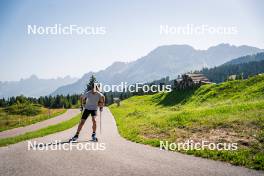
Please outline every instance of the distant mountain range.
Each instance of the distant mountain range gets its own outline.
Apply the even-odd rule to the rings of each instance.
[[[32,97],[37,97],[47,95],[54,91],[59,87],[61,86],[70,84],[78,80],[77,78],[72,78],[69,76],[63,77],[65,78],[49,79],[39,79],[37,76],[33,75],[32,76],[26,79],[21,79],[20,81],[0,82],[0,98],[4,97],[8,97],[22,95]]]
[[[136,60],[132,62],[127,63],[123,62],[115,62],[110,66],[105,69],[98,72],[90,72],[85,74],[82,78],[75,82],[71,84],[59,87],[57,90],[52,93],[52,95],[62,94],[66,95],[67,94],[82,93],[91,75],[94,74],[99,82],[106,84],[118,84],[123,81],[131,84],[136,82],[140,82],[144,83],[159,79],[163,77],[170,76],[170,78],[176,78],[180,74],[193,70],[199,70],[205,67],[209,67],[208,68],[220,65],[227,62],[231,60],[242,56],[254,54],[259,52],[263,52],[264,50],[254,47],[244,45],[242,46],[237,46],[226,44],[219,44],[219,45],[211,47],[206,50],[197,50],[192,47],[188,45],[171,45],[161,46],[155,49],[145,56]]]
[[[120,82],[127,82],[130,84],[137,82],[143,82],[141,83],[150,82],[168,76],[171,78],[175,78],[180,74],[194,70],[200,70],[205,67],[209,68],[223,64],[232,64],[241,62],[258,61],[259,57],[247,56],[261,52],[264,52],[264,50],[254,47],[244,45],[242,46],[235,46],[227,44],[219,44],[219,45],[211,47],[206,50],[197,50],[188,45],[171,45],[161,46],[155,49],[145,56],[134,61],[126,63],[127,62],[115,62],[105,69],[98,72],[91,72],[84,74],[80,79],[68,77],[53,79],[39,79],[37,76],[33,75],[29,78],[18,81],[0,82],[0,98],[21,95],[36,97],[47,95],[69,94],[82,93],[91,75],[94,74],[99,82],[106,84],[120,84]],[[236,60],[231,60],[238,57],[243,57]]]
[[[262,73],[264,73],[264,52],[260,53],[254,54],[253,55],[249,55],[237,58],[227,62],[219,66],[213,68],[207,69],[209,68],[205,68],[200,71],[200,73],[202,73],[209,78],[209,80],[213,82],[218,83],[225,81],[230,75],[234,75],[241,76],[245,79],[249,77],[249,76],[253,76]]]
[[[234,59],[225,63],[224,65],[236,64],[240,64],[245,63],[254,62],[263,61],[264,59],[264,54],[263,52],[261,53],[254,54],[252,55],[248,55]]]

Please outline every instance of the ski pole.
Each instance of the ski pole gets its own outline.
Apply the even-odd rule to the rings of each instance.
[[[102,132],[102,112],[103,108],[101,106],[100,108],[100,135]]]

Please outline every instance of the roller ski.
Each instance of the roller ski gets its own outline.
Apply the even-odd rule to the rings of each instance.
[[[74,138],[73,136],[70,140],[69,138],[69,142],[71,142],[76,143],[78,140],[78,135],[76,134],[75,133]]]
[[[93,138],[89,141],[94,142],[98,142],[98,138],[96,137],[96,133],[93,132],[91,137]]]

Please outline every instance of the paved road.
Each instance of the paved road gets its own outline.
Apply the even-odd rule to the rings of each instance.
[[[1,132],[0,133],[0,139],[3,138],[11,137],[26,133],[27,132],[35,131],[36,130],[47,127],[48,126],[60,123],[61,122],[71,119],[71,118],[81,112],[77,109],[69,109],[64,113],[56,117],[51,118],[40,122],[38,122],[34,124],[23,127],[16,128],[8,130]]]
[[[11,176],[19,175],[24,176],[32,175],[63,176],[87,175],[104,176],[109,175],[113,176],[134,175],[140,175],[144,176],[153,175],[161,176],[165,175],[178,176],[212,176],[217,175],[235,176],[237,175],[242,176],[247,175],[251,176],[258,175],[264,175],[264,172],[251,170],[241,167],[233,166],[227,163],[209,160],[182,154],[174,152],[164,151],[148,146],[130,142],[120,137],[117,131],[114,119],[109,110],[105,109],[103,113],[103,128],[102,135],[97,135],[100,139],[99,143],[83,142],[77,144],[99,145],[104,143],[106,148],[104,151],[84,150],[79,151],[75,147],[72,151],[59,150],[53,151],[27,150],[28,142],[23,142],[6,147],[0,148],[0,175]],[[48,143],[55,140],[60,140],[65,141],[74,134],[76,127],[68,130],[41,138],[35,139],[31,141],[43,142]],[[86,123],[80,137],[80,141],[87,141],[90,137],[91,119],[88,119],[88,123]]]

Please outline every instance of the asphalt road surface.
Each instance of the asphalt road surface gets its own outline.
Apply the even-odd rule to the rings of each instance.
[[[22,142],[6,147],[0,148],[0,176],[13,176],[17,175],[26,176],[32,175],[36,176],[41,175],[52,176],[56,175],[65,176],[85,175],[86,176],[92,175],[99,176],[135,175],[136,176],[140,175],[149,176],[153,175],[190,176],[212,176],[217,175],[235,176],[237,175],[242,176],[247,175],[251,176],[256,175],[264,175],[264,172],[252,170],[241,167],[231,165],[227,163],[200,158],[182,154],[176,152],[162,151],[157,148],[131,142],[124,139],[119,136],[114,119],[109,110],[105,109],[103,113],[102,128],[102,135],[98,134],[99,142],[97,143],[89,142],[91,134],[91,118],[88,119],[81,133],[80,138],[81,142],[73,145],[87,145],[87,149],[80,150],[76,147],[69,151],[65,150],[51,150],[49,147],[61,146],[55,140],[67,141],[75,132],[77,127],[58,133],[44,137],[30,140],[31,142],[35,141],[40,144],[54,142],[54,145],[47,145],[47,150],[42,150],[44,146],[36,148],[39,150],[28,150],[28,141]],[[94,150],[105,148],[105,150]]]

